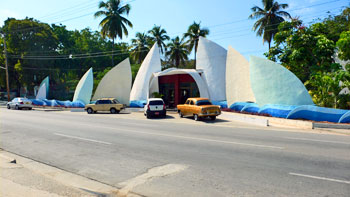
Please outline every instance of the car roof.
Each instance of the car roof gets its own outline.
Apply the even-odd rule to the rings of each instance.
[[[148,101],[157,101],[158,100],[163,101],[163,99],[161,98],[149,98]]]
[[[202,100],[210,100],[208,98],[204,98],[197,97],[193,98],[188,98],[188,99],[197,101]]]
[[[100,98],[102,99],[97,99],[100,100],[115,100],[115,98]]]

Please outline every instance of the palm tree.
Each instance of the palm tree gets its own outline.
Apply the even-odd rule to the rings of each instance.
[[[166,44],[164,42],[165,40],[169,40],[170,38],[167,34],[166,30],[161,28],[161,26],[158,26],[154,25],[154,27],[150,30],[147,32],[151,34],[151,36],[150,36],[153,41],[157,43],[160,49],[161,53],[164,53],[166,50]]]
[[[151,41],[149,36],[145,33],[143,33],[137,32],[135,37],[137,38],[131,40],[132,44],[131,56],[133,60],[140,64],[144,59],[150,50],[151,47],[149,46],[152,46],[152,41]]]
[[[268,41],[269,49],[270,49],[271,42],[275,34],[277,33],[278,29],[277,29],[279,24],[284,21],[283,17],[287,18],[291,18],[290,14],[285,11],[280,10],[288,8],[288,4],[278,4],[280,3],[273,1],[275,0],[262,0],[263,5],[264,7],[263,9],[257,6],[252,7],[251,9],[253,12],[249,17],[249,19],[258,19],[255,23],[252,30],[257,31],[257,36],[263,36],[263,43]]]
[[[180,38],[178,36],[172,39],[171,40],[171,41],[167,46],[170,50],[166,52],[166,55],[169,56],[170,61],[174,63],[177,68],[179,67],[180,63],[185,63],[186,60],[188,60],[188,56],[190,53],[188,49],[188,47],[184,41],[184,36],[180,41]]]
[[[129,14],[131,8],[129,4],[122,6],[120,0],[107,0],[107,2],[101,1],[99,4],[99,9],[103,9],[99,11],[98,11],[94,14],[95,18],[102,16],[104,16],[99,25],[101,26],[101,33],[104,39],[107,35],[108,38],[112,39],[112,66],[114,66],[113,55],[114,42],[117,37],[121,39],[123,38],[123,34],[128,37],[128,31],[127,26],[131,28],[133,27],[132,23],[126,18],[123,16]]]
[[[192,25],[189,26],[187,31],[184,35],[185,38],[189,38],[188,43],[189,52],[192,52],[193,48],[195,49],[194,54],[195,58],[194,59],[194,65],[196,68],[196,56],[198,45],[199,37],[206,37],[209,33],[209,29],[200,27],[200,23],[201,22],[197,23],[194,21]]]

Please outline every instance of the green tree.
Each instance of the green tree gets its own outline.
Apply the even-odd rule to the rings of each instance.
[[[349,85],[350,74],[347,71],[339,70],[335,72],[324,73],[320,72],[313,75],[305,84],[307,86],[311,89],[310,93],[312,96],[315,103],[321,106],[326,107],[330,107],[337,108],[341,105],[342,99],[347,98],[340,94],[341,91]]]
[[[287,18],[291,18],[290,14],[288,12],[281,10],[288,8],[288,4],[278,4],[280,3],[273,1],[275,0],[262,0],[263,8],[261,8],[257,6],[252,7],[251,9],[253,13],[249,16],[249,19],[258,19],[253,26],[253,30],[257,32],[257,36],[262,36],[263,38],[263,43],[267,42],[269,46],[269,50],[271,47],[271,42],[274,36],[277,32],[277,28],[280,23],[284,21],[284,17]]]
[[[350,31],[345,31],[340,34],[340,39],[337,41],[336,46],[338,47],[339,51],[339,58],[342,60],[350,60]]]
[[[42,58],[44,56],[53,56],[57,55],[58,39],[48,24],[42,23],[31,18],[27,18],[22,20],[17,20],[13,18],[10,18],[6,20],[2,29],[6,34],[6,38],[8,53],[10,89],[16,89],[18,95],[19,95],[21,87],[26,87],[29,89],[36,85],[35,79],[38,80],[43,78],[50,74],[54,69],[55,62],[53,60]]]
[[[154,27],[150,30],[148,32],[150,35],[151,40],[152,40],[157,43],[160,49],[160,52],[163,54],[166,50],[166,44],[163,42],[170,39],[170,38],[167,34],[166,30],[161,28],[161,26],[158,26],[154,25]]]
[[[188,56],[190,53],[187,46],[185,41],[184,40],[184,36],[181,40],[178,36],[172,39],[171,38],[171,42],[169,42],[167,46],[169,49],[170,50],[166,52],[166,55],[169,56],[170,61],[174,63],[176,67],[177,68],[178,68],[180,64],[186,64],[184,63],[188,60]]]
[[[131,28],[133,27],[132,23],[126,18],[123,16],[129,14],[131,8],[129,4],[124,5],[122,6],[120,0],[109,0],[106,2],[101,1],[99,4],[99,8],[103,10],[101,10],[96,12],[94,15],[96,17],[104,16],[104,17],[100,23],[101,28],[101,33],[103,37],[108,37],[113,40],[112,41],[113,46],[114,45],[114,41],[118,36],[121,40],[123,37],[123,35],[128,36],[128,31],[127,26]],[[114,66],[113,52],[112,55],[112,66]],[[111,50],[113,51],[114,46]]]
[[[327,38],[327,35],[323,33],[324,27],[324,23],[317,23],[307,27],[303,26],[299,21],[286,22],[286,21],[280,24],[278,33],[274,36],[275,42],[275,46],[271,48],[267,54],[268,58],[275,61],[280,61],[284,66],[290,70],[303,82],[307,81],[313,73],[320,72],[329,72],[338,70],[340,68],[340,64],[335,64],[333,57],[335,49],[335,42]]]
[[[187,32],[184,35],[185,38],[188,38],[188,46],[189,52],[192,52],[193,48],[194,50],[194,67],[196,67],[196,55],[198,46],[199,38],[200,37],[206,37],[210,33],[209,29],[205,28],[201,28],[200,23],[201,22],[197,23],[194,21],[188,28]]]
[[[134,61],[139,64],[142,62],[150,50],[152,43],[150,37],[145,33],[136,32],[136,38],[132,39],[131,42],[132,43],[131,56]]]

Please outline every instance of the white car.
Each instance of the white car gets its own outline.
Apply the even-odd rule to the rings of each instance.
[[[30,100],[26,98],[18,97],[19,98],[15,98],[11,101],[7,103],[7,109],[9,109],[13,108],[17,110],[23,109],[25,108],[31,110],[33,106],[31,101]]]
[[[166,107],[164,102],[163,99],[159,98],[151,98],[147,100],[147,104],[144,107],[144,114],[148,119],[155,116],[166,117]]]

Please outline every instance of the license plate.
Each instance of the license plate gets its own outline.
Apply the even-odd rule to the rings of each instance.
[[[28,102],[26,102],[26,104],[31,104]]]
[[[155,112],[155,115],[159,115],[159,112]]]

